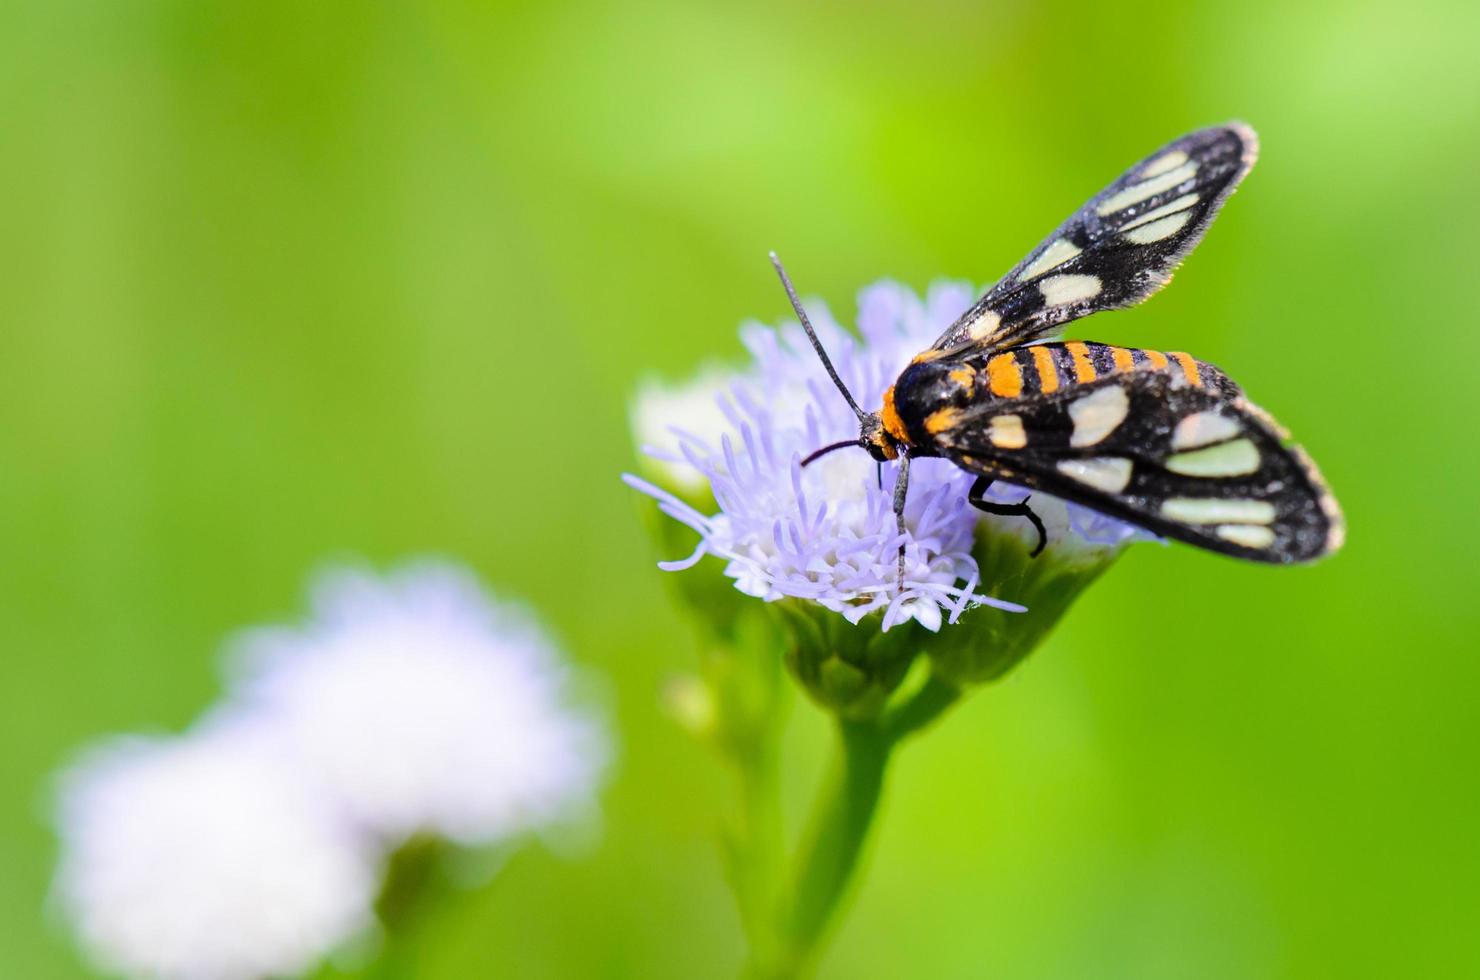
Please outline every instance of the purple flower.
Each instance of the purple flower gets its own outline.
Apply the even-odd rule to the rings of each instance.
[[[634,429],[659,478],[682,492],[707,483],[717,512],[634,475],[623,477],[629,485],[656,498],[663,512],[694,529],[701,539],[689,558],[660,564],[669,571],[691,567],[707,555],[720,557],[739,591],[771,601],[788,597],[812,601],[856,623],[878,611],[882,630],[913,619],[932,632],[977,604],[1020,613],[1024,607],[985,588],[972,548],[982,515],[965,501],[973,477],[946,460],[925,458],[914,461],[902,539],[897,531],[892,506],[895,466],[880,469],[864,451],[837,451],[802,469],[799,460],[818,447],[857,436],[857,420],[830,381],[795,321],[773,329],[753,322],[741,328],[753,364],[733,375],[726,391],[710,369],[700,383],[717,411],[689,411],[658,424],[667,406],[684,404],[682,393],[651,389],[633,405]],[[861,291],[858,322],[861,341],[840,327],[824,307],[809,303],[809,314],[843,381],[866,407],[874,407],[912,356],[930,344],[972,301],[975,294],[963,283],[936,283],[922,300],[898,283],[882,282]],[[1051,547],[1088,547],[1101,555],[1143,532],[1083,508],[1067,504],[1051,532]],[[998,518],[991,526],[1027,531],[1027,521]],[[905,554],[904,588],[898,587],[897,554],[902,542]],[[998,499],[1019,500],[1025,491],[1002,486]]]

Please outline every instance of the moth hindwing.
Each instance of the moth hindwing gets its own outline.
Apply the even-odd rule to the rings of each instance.
[[[923,356],[978,347],[996,349],[1045,337],[1065,323],[1096,312],[1139,304],[1166,284],[1174,270],[1201,239],[1222,204],[1253,166],[1259,146],[1254,131],[1240,122],[1196,131],[1173,141],[1142,160],[1081,207],[962,315]]]
[[[892,399],[912,442],[927,454],[945,456],[972,473],[1053,494],[1170,537],[1230,555],[1269,562],[1307,561],[1335,549],[1343,536],[1340,516],[1318,472],[1297,446],[1287,445],[1283,431],[1218,369],[1180,353],[1168,354],[1081,342],[1039,344],[914,365],[900,377]]]

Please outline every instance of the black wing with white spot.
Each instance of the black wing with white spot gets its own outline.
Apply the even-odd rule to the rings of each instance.
[[[965,350],[998,349],[1047,336],[1062,324],[1099,311],[1126,307],[1141,302],[1167,283],[1177,266],[1202,238],[1217,211],[1254,164],[1258,148],[1256,133],[1241,122],[1196,131],[1172,142],[1141,161],[1079,209],[952,325],[931,349],[954,354]]]
[[[1280,563],[1309,561],[1339,547],[1343,533],[1340,513],[1315,467],[1269,416],[1251,403],[1226,378],[1210,384],[1190,384],[1174,372],[1137,371],[1013,399],[983,398],[961,407],[933,433],[934,449],[971,472],[1053,494],[1173,538],[1235,557]]]

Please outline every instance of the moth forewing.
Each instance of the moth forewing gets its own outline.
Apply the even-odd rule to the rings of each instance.
[[[1194,132],[1171,142],[1143,159],[1080,208],[1022,260],[939,338],[930,350],[938,353],[976,347],[996,349],[1044,337],[1065,323],[1099,311],[1126,307],[1141,302],[1166,284],[1174,270],[1202,238],[1222,204],[1242,180],[1257,159],[1258,138],[1249,126],[1235,122]]]

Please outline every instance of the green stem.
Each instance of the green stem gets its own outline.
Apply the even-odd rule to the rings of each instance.
[[[890,732],[876,721],[838,720],[838,759],[819,798],[800,855],[792,905],[784,910],[781,926],[781,951],[774,976],[799,977],[809,970],[819,944],[852,877],[877,808],[883,786],[886,767],[895,742]]]
[[[881,718],[861,721],[839,718],[837,725],[837,758],[818,798],[799,856],[792,903],[782,908],[779,937],[773,948],[753,947],[750,976],[772,980],[800,977],[810,972],[822,942],[853,877],[881,798],[887,766],[894,749],[906,738],[925,727],[959,699],[961,689],[933,674],[910,699]]]
[[[780,784],[781,739],[784,728],[787,690],[783,685],[782,663],[774,654],[778,639],[768,617],[740,615],[704,663],[710,689],[718,692],[718,749],[737,774],[738,802],[725,828],[726,869],[751,955],[757,961],[770,962],[776,945],[775,912],[784,861],[784,840]]]
[[[443,866],[450,847],[436,838],[418,837],[405,843],[390,857],[382,890],[376,901],[376,915],[381,925],[381,942],[373,956],[352,961],[324,962],[308,976],[313,980],[411,980],[423,972],[417,954],[424,944],[424,932],[428,918],[448,895],[450,888]]]
[[[884,725],[896,743],[929,725],[960,698],[962,690],[953,683],[932,672],[924,685],[908,700],[885,716]]]
[[[419,937],[429,910],[444,896],[447,889],[442,870],[447,851],[446,845],[434,838],[415,838],[400,847],[391,858],[384,885],[376,904],[377,916],[382,925],[384,946],[367,972],[370,980],[408,980],[418,974],[417,951]]]
[[[763,747],[759,751],[746,758],[738,759],[740,804],[737,818],[730,831],[728,844],[729,872],[743,928],[753,957],[767,962],[773,957],[774,929],[771,917],[775,906],[781,869],[783,845],[777,755]]]

